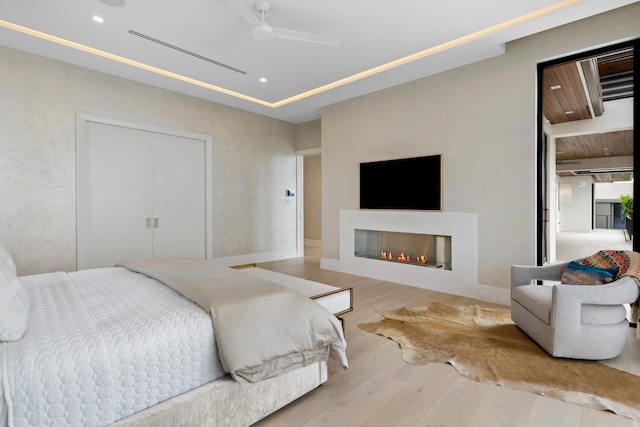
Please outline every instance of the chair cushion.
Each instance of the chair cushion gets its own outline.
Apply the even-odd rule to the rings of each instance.
[[[524,286],[516,286],[511,289],[511,298],[524,307],[540,320],[547,324],[550,324],[552,299],[552,286],[540,285],[528,285]]]
[[[618,276],[619,269],[614,267],[608,268],[603,268],[581,263],[577,261],[571,261],[563,273],[561,279],[561,284],[586,285],[599,285],[612,282]]]

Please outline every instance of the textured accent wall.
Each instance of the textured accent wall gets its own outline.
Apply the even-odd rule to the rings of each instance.
[[[339,259],[339,211],[358,209],[358,162],[436,154],[443,154],[444,211],[478,213],[478,263],[480,284],[509,288],[510,264],[530,264],[536,262],[536,67],[539,62],[640,35],[640,2],[616,10],[508,43],[505,54],[425,78],[325,107],[322,116],[323,194],[323,265],[329,266]]]
[[[76,249],[75,162],[75,116],[78,111],[97,116],[206,134],[213,136],[213,186],[214,196],[213,227],[214,257],[253,254],[296,252],[296,205],[286,202],[285,190],[296,185],[295,125],[195,98],[0,46],[0,242],[11,250],[21,275],[60,270],[75,270]]]

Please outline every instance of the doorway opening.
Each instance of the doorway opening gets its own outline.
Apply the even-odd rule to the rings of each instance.
[[[634,40],[538,64],[537,223],[537,261],[539,265],[591,255],[599,249],[620,249],[637,250],[633,229],[623,214],[621,198],[627,196],[635,199],[634,173],[640,157],[639,139],[634,130],[637,120],[638,101],[633,91],[637,76],[638,58],[634,54],[640,44],[638,40]]]
[[[322,176],[321,147],[297,152],[297,200],[297,256],[302,257],[312,253],[317,255],[321,254],[322,208]]]

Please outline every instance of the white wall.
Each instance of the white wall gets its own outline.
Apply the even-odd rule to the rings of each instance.
[[[0,46],[0,241],[14,255],[20,275],[59,270],[74,270],[76,266],[75,169],[75,111],[142,124],[185,130],[213,136],[213,182],[214,202],[213,223],[214,257],[230,257],[259,253],[263,259],[296,256],[296,203],[287,203],[285,191],[296,187],[295,125],[198,99]]]
[[[560,177],[558,181],[559,183],[559,193],[558,193],[560,213],[559,214],[559,231],[588,233],[592,231],[593,191],[592,187],[593,179],[589,176],[574,176],[572,177]]]
[[[365,161],[443,153],[444,210],[448,212],[470,212],[478,214],[479,283],[508,289],[511,264],[535,264],[536,260],[536,65],[546,60],[640,35],[640,2],[617,10],[509,43],[504,55],[326,107],[322,112],[323,198],[323,266],[339,266],[339,211],[345,209],[358,209],[358,163]]]
[[[633,182],[614,182],[610,183],[606,182],[598,183],[595,184],[594,196],[595,200],[600,201],[620,202],[620,195],[633,195]]]
[[[297,125],[295,130],[296,138],[296,150],[301,151],[319,148],[321,145],[321,119],[305,122]]]
[[[304,156],[304,236],[305,240],[312,240],[318,242],[322,239],[322,166],[322,159],[321,155]]]

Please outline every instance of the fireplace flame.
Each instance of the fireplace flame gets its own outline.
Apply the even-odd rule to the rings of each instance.
[[[401,262],[406,262],[411,263],[413,259],[413,261],[418,264],[426,264],[427,260],[424,255],[416,256],[412,259],[412,255],[406,255],[403,250],[394,260],[394,258],[391,252],[384,251],[380,251],[380,259],[390,260],[391,261],[395,260]]]

